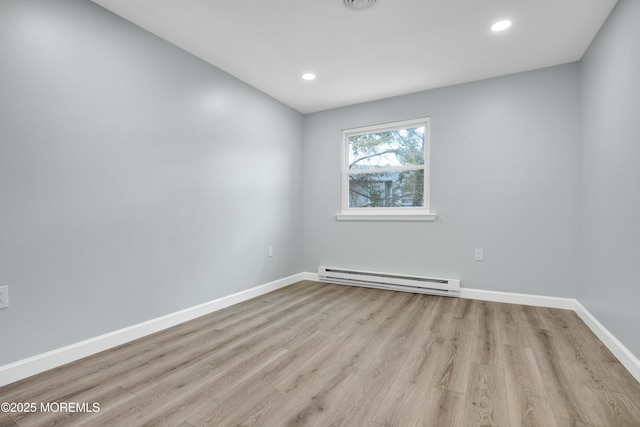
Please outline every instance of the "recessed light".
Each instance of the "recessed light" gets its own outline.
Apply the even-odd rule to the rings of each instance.
[[[344,4],[347,8],[352,10],[359,11],[367,9],[373,6],[376,2],[376,0],[344,0]]]
[[[509,20],[503,20],[496,22],[491,26],[491,30],[495,32],[498,32],[503,31],[509,28],[512,24],[513,23]]]
[[[314,80],[316,79],[316,75],[313,73],[304,73],[302,76],[303,79],[309,81]]]

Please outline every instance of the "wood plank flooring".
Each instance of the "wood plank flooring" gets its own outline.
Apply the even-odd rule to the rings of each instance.
[[[640,426],[640,386],[572,311],[423,295],[304,281],[144,338],[1,388],[0,402],[36,403],[37,412],[0,413],[0,427],[19,426],[245,426],[485,426],[585,426]],[[42,411],[39,404],[50,402],[99,403],[99,412]]]

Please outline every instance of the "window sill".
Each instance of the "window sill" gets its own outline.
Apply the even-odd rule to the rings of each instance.
[[[339,221],[418,221],[433,222],[437,217],[437,213],[427,212],[401,212],[403,213],[396,212],[394,213],[390,212],[386,213],[376,212],[343,212],[336,215],[336,220]]]

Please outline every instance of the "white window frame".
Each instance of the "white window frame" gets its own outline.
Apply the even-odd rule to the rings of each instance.
[[[431,161],[430,150],[430,117],[423,117],[416,119],[343,130],[342,135],[342,208],[340,213],[336,215],[336,219],[342,221],[348,220],[363,221],[370,220],[381,221],[435,221],[437,213],[430,211],[430,165]],[[424,167],[397,167],[376,169],[377,172],[384,172],[415,169],[424,169],[424,207],[390,207],[368,208],[349,208],[349,136],[351,136],[425,126],[424,160],[425,159]]]

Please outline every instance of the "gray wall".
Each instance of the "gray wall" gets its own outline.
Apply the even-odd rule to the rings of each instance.
[[[575,294],[575,245],[577,193],[578,64],[566,65],[435,90],[308,115],[304,118],[304,271],[316,271],[319,265],[462,278],[463,287],[569,297]],[[439,216],[435,223],[379,222],[337,222],[334,215],[340,211],[340,157],[342,129],[406,119],[430,115],[432,132],[432,206]],[[474,262],[474,248],[485,248],[485,261]]]
[[[638,305],[640,301],[640,112],[640,9],[640,0],[620,0],[580,63],[581,114],[580,203],[581,223],[579,245],[579,277],[577,292],[578,299],[608,329],[639,358],[640,356],[640,311]]]
[[[10,285],[11,307],[0,311],[1,365],[293,274],[326,265],[461,278],[465,287],[577,298],[636,355],[640,353],[640,341],[637,331],[640,269],[637,256],[640,168],[636,165],[640,154],[640,79],[640,1],[621,0],[581,62],[302,116],[265,95],[85,0],[3,0],[0,4],[0,285]],[[432,117],[432,207],[440,216],[434,223],[339,222],[341,129],[424,116]],[[485,248],[485,262],[473,261],[475,247]],[[267,258],[266,245],[275,245],[275,258]]]
[[[226,74],[87,1],[61,0],[3,0],[0,4],[0,284],[10,286],[10,308],[0,310],[0,361],[1,365],[302,271],[301,115]],[[275,258],[267,258],[267,245],[275,246]]]

